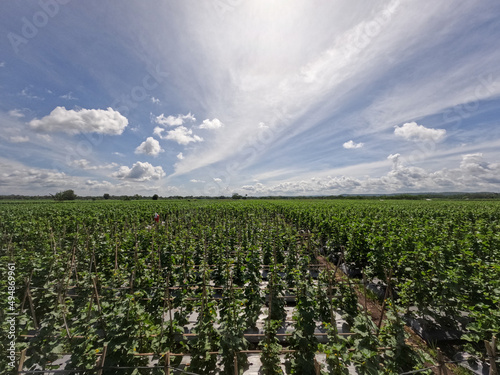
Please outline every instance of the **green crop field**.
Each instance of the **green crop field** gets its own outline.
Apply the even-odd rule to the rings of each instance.
[[[156,374],[188,372],[198,374],[253,374],[252,363],[258,360],[262,374],[345,374],[398,374],[435,364],[428,355],[408,344],[403,325],[426,322],[424,336],[440,342],[439,333],[451,335],[457,350],[465,350],[486,363],[490,360],[483,341],[491,343],[500,331],[500,201],[274,200],[241,200],[187,200],[0,203],[1,278],[0,285],[2,353],[10,353],[14,341],[15,358],[0,356],[0,368],[16,369],[23,360],[23,371],[74,369],[106,374]],[[385,321],[378,327],[359,305],[356,290],[363,292],[366,285],[381,290]],[[363,279],[347,278],[337,265],[347,273],[359,272]],[[498,342],[492,349],[500,351]]]

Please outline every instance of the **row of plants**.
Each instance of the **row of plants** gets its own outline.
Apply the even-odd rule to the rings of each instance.
[[[344,373],[351,364],[361,373],[374,373],[375,369],[389,373],[416,368],[422,363],[420,357],[405,345],[402,323],[397,314],[380,330],[358,312],[356,298],[350,286],[336,281],[331,272],[311,272],[319,248],[326,255],[336,254],[344,244],[346,262],[362,267],[367,275],[383,278],[390,269],[393,282],[399,293],[398,306],[405,308],[417,304],[421,311],[453,313],[466,307],[474,318],[468,328],[471,341],[492,336],[499,322],[495,314],[485,315],[497,301],[496,280],[498,208],[465,205],[453,212],[447,205],[422,206],[427,202],[413,203],[294,201],[182,202],[74,202],[64,204],[2,205],[0,232],[2,243],[2,268],[8,261],[16,263],[17,302],[21,308],[18,318],[18,334],[35,334],[34,338],[18,343],[19,349],[28,348],[27,366],[49,366],[61,351],[73,353],[68,368],[93,368],[102,348],[107,345],[106,365],[135,366],[147,365],[148,359],[133,353],[152,352],[159,361],[165,351],[191,353],[190,370],[201,373],[215,373],[223,367],[225,373],[232,373],[235,354],[242,370],[247,356],[240,351],[253,346],[245,339],[245,333],[255,329],[260,316],[266,315],[261,343],[263,370],[270,374],[279,373],[281,343],[276,333],[284,327],[286,294],[296,295],[293,332],[288,344],[294,349],[287,359],[288,373],[306,374],[313,370],[315,353],[319,350],[328,355],[328,373]],[[335,312],[344,314],[355,334],[347,338],[336,334]],[[319,345],[314,334],[317,321],[331,331],[327,343]],[[193,311],[199,315],[192,331],[199,336],[189,339],[183,334]],[[461,245],[477,243],[467,254],[445,241],[451,237]],[[469,264],[472,258],[485,266],[481,272]],[[472,284],[457,286],[469,274]],[[442,279],[445,286],[425,290]],[[160,223],[153,222],[153,212],[160,213]],[[445,260],[453,262],[453,267],[439,267]],[[2,299],[7,290],[0,280]],[[466,292],[454,300],[445,298]],[[431,290],[433,298],[423,295]]]
[[[309,229],[320,239],[325,255],[337,260],[342,250],[347,267],[361,269],[366,278],[386,281],[390,274],[391,284],[396,292],[397,304],[404,309],[407,316],[422,317],[438,322],[444,327],[458,328],[463,331],[462,339],[467,342],[464,348],[485,358],[484,339],[489,341],[500,333],[500,205],[496,202],[374,202],[339,202],[335,204],[319,201],[305,204],[276,203],[285,217],[297,227]]]

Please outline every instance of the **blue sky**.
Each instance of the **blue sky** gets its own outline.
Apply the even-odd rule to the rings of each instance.
[[[42,0],[38,1],[2,1],[0,5],[0,194],[45,195],[72,188],[79,195],[125,194],[160,195],[308,195],[464,191],[500,191],[500,1],[494,0],[471,2],[390,0],[386,1],[260,0],[106,1]]]

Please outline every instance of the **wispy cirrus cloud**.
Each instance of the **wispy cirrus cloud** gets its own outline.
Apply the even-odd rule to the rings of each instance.
[[[269,193],[303,191],[322,192],[409,189],[450,189],[495,187],[486,183],[495,167],[500,131],[498,126],[500,93],[500,51],[497,47],[500,31],[496,26],[500,3],[494,0],[477,3],[447,0],[415,2],[399,0],[367,2],[346,0],[313,3],[307,0],[257,0],[249,2],[232,2],[230,11],[221,13],[212,2],[157,2],[153,13],[150,4],[137,2],[125,3],[109,15],[109,22],[101,23],[95,17],[96,5],[72,2],[65,6],[65,22],[75,26],[69,31],[55,17],[19,55],[7,49],[1,61],[23,60],[21,64],[1,66],[1,72],[17,78],[3,80],[0,100],[3,104],[0,153],[27,164],[18,168],[29,171],[29,165],[65,173],[83,188],[146,191],[160,185],[166,193],[176,186],[186,194],[197,192],[215,195],[230,193],[233,188]],[[11,20],[26,17],[25,8],[13,3],[0,17],[0,30],[4,35],[13,30]],[[137,155],[156,158],[163,149],[169,150],[151,166],[137,161]],[[68,110],[61,105],[77,97],[79,106]],[[166,179],[152,177],[161,175],[157,168],[171,175]],[[112,168],[92,169],[114,163],[120,162]],[[74,44],[80,34],[89,38]]]

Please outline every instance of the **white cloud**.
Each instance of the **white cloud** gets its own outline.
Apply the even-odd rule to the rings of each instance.
[[[27,136],[11,136],[10,138],[10,142],[15,143],[22,143],[29,142],[29,137]]]
[[[165,129],[156,126],[153,133],[158,136],[162,139],[172,140],[182,145],[186,145],[192,142],[199,142],[203,141],[203,138],[193,134],[192,130],[188,129],[183,126],[179,126],[171,131],[166,131],[166,135],[164,137],[163,133]]]
[[[107,181],[87,180],[85,181],[85,185],[93,189],[112,189],[116,187],[111,183]]]
[[[75,168],[77,168],[85,170],[90,170],[107,169],[114,168],[118,166],[118,164],[116,163],[110,163],[102,165],[94,166],[86,159],[79,159],[73,161],[69,163],[69,165]]]
[[[260,129],[267,129],[270,127],[267,125],[263,122],[259,122],[258,127]]]
[[[222,181],[222,179],[218,178],[213,178],[213,181],[217,183],[223,182]]]
[[[166,175],[161,166],[154,167],[149,162],[141,162],[137,161],[139,162],[134,163],[131,168],[125,166],[121,166],[118,171],[112,174],[112,178],[113,177],[120,179],[125,179],[137,181],[141,181],[158,180]]]
[[[80,160],[75,160],[70,163],[71,166],[82,169],[88,169],[90,165],[90,163],[88,160],[84,159],[78,159]]]
[[[191,179],[190,182],[195,183],[204,183],[205,181],[203,180]]]
[[[398,153],[394,154],[391,154],[386,158],[391,161],[392,161],[392,169],[394,170],[398,169],[398,168],[400,164],[400,156],[402,156]]]
[[[41,139],[46,142],[50,142],[52,141],[52,137],[50,135],[46,134],[37,134],[37,138]]]
[[[163,139],[163,134],[162,134],[165,130],[165,129],[158,126],[156,126],[153,131],[153,134],[158,136],[159,138]]]
[[[21,111],[22,110],[16,109],[12,109],[14,110],[10,110],[8,113],[9,116],[17,118],[21,118],[25,116]]]
[[[350,141],[344,143],[343,146],[346,149],[354,149],[361,148],[365,145],[362,143],[356,143],[351,140],[348,140]]]
[[[152,97],[151,98],[152,103],[157,104],[161,103],[159,102],[161,101],[157,98],[155,98],[154,96]]]
[[[201,125],[198,127],[201,129],[217,129],[223,127],[224,125],[219,119],[215,118],[213,120],[205,119]]]
[[[63,173],[47,169],[40,169],[27,167],[19,163],[13,162],[10,160],[0,159],[0,186],[5,187],[9,187],[15,191],[23,192],[27,187],[31,188],[36,187],[37,189],[46,188],[45,191],[39,190],[40,194],[44,194],[48,190],[52,190],[57,191],[66,187],[74,188],[75,181],[74,178]]]
[[[418,125],[416,122],[404,123],[401,127],[395,127],[394,134],[407,140],[418,141],[425,141],[427,140],[436,142],[440,141],[445,138],[446,133],[446,129],[437,129],[427,128],[422,125]]]
[[[183,125],[186,120],[193,121],[197,120],[196,119],[190,112],[186,115],[180,115],[174,116],[170,115],[166,117],[162,112],[162,114],[156,117],[154,121],[158,124],[166,126],[176,126]]]
[[[56,107],[49,115],[39,119],[34,119],[29,122],[30,127],[35,130],[49,132],[64,132],[69,134],[88,133],[94,132],[103,134],[120,135],[128,124],[127,118],[111,108],[107,108],[107,110],[95,109],[68,110],[64,107]]]
[[[161,152],[163,152],[163,150],[160,145],[158,141],[152,137],[149,137],[137,147],[135,151],[136,154],[145,154],[149,155],[156,156]]]
[[[183,153],[181,151],[178,155],[177,153],[177,158],[180,160],[184,159]]]
[[[483,159],[483,153],[475,153],[473,154],[469,154],[463,155],[462,160],[460,166],[461,169],[465,170],[474,175],[482,174],[484,173],[488,173],[490,169],[488,164]]]
[[[2,68],[6,66],[6,63],[2,61],[1,63],[0,61],[0,68]]]
[[[24,88],[19,94],[19,95],[29,99],[44,100],[44,98],[42,97],[40,97],[32,93],[31,88],[32,90],[32,86],[31,86]]]
[[[497,191],[500,180],[500,163],[489,163],[485,161],[481,153],[463,155],[459,168],[445,168],[435,171],[430,171],[423,168],[412,166],[406,166],[401,163],[401,154],[390,154],[387,159],[392,161],[393,165],[389,172],[378,177],[351,177],[342,175],[338,176],[330,176],[298,180],[292,180],[267,184],[257,183],[253,185],[244,185],[240,189],[257,194],[271,194],[275,193],[286,194],[334,194],[393,193],[416,192],[444,192],[455,191],[460,192],[483,191]]]
[[[78,98],[74,97],[72,92],[70,92],[64,95],[61,95],[59,98],[67,100],[78,100]]]

